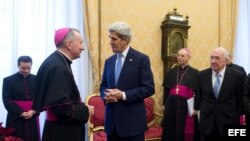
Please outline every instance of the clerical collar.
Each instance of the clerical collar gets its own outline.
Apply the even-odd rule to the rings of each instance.
[[[179,69],[184,70],[186,70],[187,69],[189,65],[187,65],[183,68],[182,66],[179,66]]]
[[[72,62],[73,61],[69,58],[71,57],[68,57],[65,53],[60,50],[56,50],[58,51],[62,54],[69,60]]]
[[[26,76],[23,75],[19,72],[17,72],[20,76],[24,78],[29,78],[27,77],[31,74],[29,74]]]
[[[66,54],[59,50],[56,51],[61,55],[61,56],[65,58],[66,62],[70,65],[72,62],[72,61]]]

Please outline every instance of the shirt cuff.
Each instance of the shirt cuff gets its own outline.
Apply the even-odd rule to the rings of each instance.
[[[126,96],[125,92],[122,92],[122,96],[123,94],[122,99],[124,101],[126,101]]]

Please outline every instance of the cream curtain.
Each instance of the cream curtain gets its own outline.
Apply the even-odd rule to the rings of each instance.
[[[101,62],[100,58],[101,46],[101,37],[100,39],[101,33],[100,25],[101,21],[101,5],[100,7],[101,1],[99,0],[84,0],[84,13],[85,15],[84,26],[89,48],[91,61],[92,61],[92,68],[93,88],[93,92],[98,93],[99,89],[100,82],[101,78],[101,74],[100,70],[101,66],[100,62]]]
[[[218,45],[226,48],[230,51],[232,52],[234,46],[235,32],[236,27],[236,23],[237,17],[236,19],[237,14],[237,10],[238,0],[219,0],[219,20],[219,32]]]
[[[240,65],[243,66],[247,73],[249,73],[250,71],[250,31],[250,10],[249,12],[250,6],[250,1],[248,0],[239,0],[238,16],[237,17],[238,20],[237,25],[236,37],[234,53],[234,61],[235,63]]]

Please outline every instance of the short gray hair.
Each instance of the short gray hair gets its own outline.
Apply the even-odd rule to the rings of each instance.
[[[232,59],[232,52],[227,49],[226,50],[226,54],[225,52],[226,58],[227,59]]]
[[[131,32],[131,28],[130,27],[127,23],[119,21],[117,22],[115,22],[109,26],[109,32],[113,32],[117,33],[118,37],[124,40],[128,40],[126,41],[130,42],[132,36]]]

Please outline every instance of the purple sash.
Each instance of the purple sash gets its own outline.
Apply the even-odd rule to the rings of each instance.
[[[22,110],[27,111],[31,110],[33,101],[12,101],[15,103],[19,106]]]
[[[240,125],[246,125],[246,122],[245,115],[241,115],[240,118]]]
[[[54,114],[50,109],[47,109],[46,112],[47,118],[45,118],[49,121],[57,121],[58,120],[56,116]]]
[[[170,94],[173,95],[178,95],[183,97],[187,99],[192,98],[194,95],[194,91],[191,89],[183,85],[178,85],[178,83],[175,87],[170,89]],[[185,141],[193,141],[194,137],[194,119],[193,115],[191,118],[188,114],[186,116],[185,131],[184,130],[185,136]]]
[[[175,95],[179,95],[188,99],[192,97],[193,97],[194,93],[193,90],[183,85],[181,85],[177,84],[175,87],[170,89],[170,94]]]
[[[32,109],[32,107],[33,101],[12,101],[20,107],[20,108],[26,112]],[[40,125],[38,116],[36,116],[36,121],[38,133],[39,138],[40,140]]]

